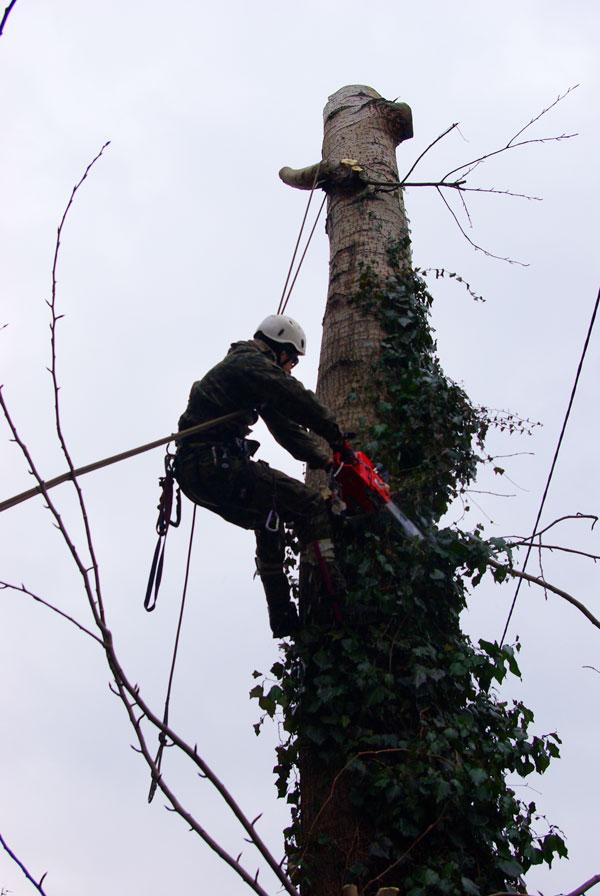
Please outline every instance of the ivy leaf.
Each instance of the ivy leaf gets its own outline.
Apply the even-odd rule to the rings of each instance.
[[[497,862],[498,867],[510,878],[519,878],[524,872],[524,870],[520,864],[514,859],[498,859]]]

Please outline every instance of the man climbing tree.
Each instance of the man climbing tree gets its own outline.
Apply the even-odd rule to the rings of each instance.
[[[334,450],[344,447],[342,433],[331,412],[290,373],[307,350],[305,333],[297,322],[285,315],[269,315],[259,326],[252,341],[233,343],[225,359],[192,386],[187,409],[178,422],[181,430],[239,410],[239,419],[179,443],[176,463],[177,477],[182,490],[192,501],[217,513],[230,522],[256,532],[256,565],[266,593],[270,623],[274,637],[288,636],[298,628],[298,618],[284,570],[284,524],[291,524],[307,559],[326,567],[325,577],[337,592],[343,588],[343,581],[334,557],[328,509],[319,492],[272,468],[265,462],[251,460],[260,443],[246,438],[260,415],[276,440],[297,459],[306,462],[311,469],[327,469],[333,460],[308,430],[325,439]]]

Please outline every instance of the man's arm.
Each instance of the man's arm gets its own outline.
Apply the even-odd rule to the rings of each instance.
[[[310,430],[323,438],[332,446],[342,444],[343,435],[333,415],[316,397],[313,392],[307,389],[294,377],[287,374],[263,354],[257,352],[246,372],[251,382],[251,387],[256,396],[256,407],[262,417],[275,414]]]
[[[261,415],[271,433],[279,444],[283,447],[296,459],[307,463],[313,469],[323,469],[330,463],[331,459],[330,455],[320,447],[316,438],[298,424],[290,420],[284,415],[270,408],[266,408],[261,411]]]

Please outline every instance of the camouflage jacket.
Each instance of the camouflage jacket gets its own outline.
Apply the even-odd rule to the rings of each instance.
[[[246,437],[259,414],[277,441],[297,459],[308,463],[311,467],[318,468],[325,466],[330,458],[309,430],[334,445],[342,441],[342,434],[331,412],[319,402],[315,395],[292,376],[288,375],[277,365],[274,353],[262,342],[253,340],[233,343],[225,358],[192,386],[187,408],[179,421],[179,430],[237,411],[247,411],[247,416],[186,439],[184,444],[208,444]]]

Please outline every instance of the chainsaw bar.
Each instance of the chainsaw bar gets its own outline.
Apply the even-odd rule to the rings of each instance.
[[[424,535],[420,530],[400,509],[393,501],[389,500],[383,504],[385,508],[394,518],[398,522],[405,533],[410,537],[418,538],[420,540],[424,540]]]

